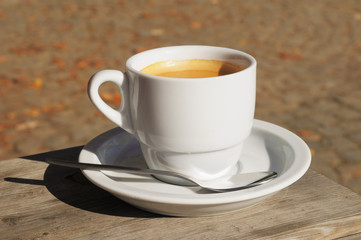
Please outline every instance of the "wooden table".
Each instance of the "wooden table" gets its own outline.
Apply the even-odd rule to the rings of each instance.
[[[90,183],[79,170],[56,166],[49,166],[42,162],[47,157],[55,157],[76,160],[81,147],[72,148],[9,160],[0,161],[0,239],[7,239],[292,239],[332,239],[342,237],[346,239],[361,239],[361,196],[315,172],[311,169],[298,182],[283,190],[258,205],[241,210],[235,213],[210,217],[188,218],[169,217],[154,214],[137,209],[113,196]]]

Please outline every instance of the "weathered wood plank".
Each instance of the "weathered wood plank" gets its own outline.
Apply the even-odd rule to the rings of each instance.
[[[98,188],[85,179],[79,170],[55,166],[48,166],[43,163],[25,159],[14,159],[0,162],[0,236],[6,239],[141,239],[145,237],[149,239],[226,239],[278,239],[282,238],[317,239],[321,238],[330,239],[349,235],[361,232],[361,196],[339,185],[311,170],[300,180],[296,183],[256,206],[233,213],[214,217],[186,218],[167,217],[146,212],[135,208]]]

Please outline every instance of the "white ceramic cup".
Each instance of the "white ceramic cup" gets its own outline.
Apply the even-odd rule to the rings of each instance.
[[[255,105],[256,85],[256,61],[252,56],[240,51],[226,48],[207,46],[175,46],[155,49],[139,53],[128,59],[126,63],[126,73],[116,70],[103,70],[93,75],[89,81],[88,93],[93,103],[103,114],[120,127],[132,134],[139,140],[143,154],[149,168],[179,172],[203,180],[214,179],[230,173],[237,163],[241,153],[244,140],[249,136],[253,122]],[[145,67],[157,62],[171,60],[184,60],[187,59],[199,59],[218,60],[246,65],[245,69],[235,73],[216,77],[202,78],[174,78],[154,76],[139,71]],[[118,86],[121,96],[121,105],[119,109],[113,109],[102,100],[99,94],[99,87],[106,82],[112,82]],[[187,184],[183,180],[166,177],[158,177],[165,181],[177,184]]]

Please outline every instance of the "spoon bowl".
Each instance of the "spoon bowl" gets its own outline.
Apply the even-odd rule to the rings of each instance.
[[[85,163],[74,162],[66,160],[56,159],[50,159],[50,158],[45,161],[50,164],[57,165],[74,168],[94,170],[108,170],[127,173],[149,175],[161,175],[181,178],[194,184],[202,188],[215,192],[223,192],[239,190],[257,186],[265,183],[277,177],[277,173],[272,171],[256,172],[244,173],[240,173],[211,180],[204,181],[192,178],[183,174],[168,171],[148,169],[141,169],[129,167],[121,166],[108,165]]]

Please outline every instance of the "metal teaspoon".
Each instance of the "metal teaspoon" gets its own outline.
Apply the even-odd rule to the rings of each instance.
[[[119,172],[136,174],[151,175],[160,175],[176,177],[182,178],[195,184],[202,188],[212,191],[217,192],[223,192],[239,190],[248,188],[260,185],[270,181],[275,178],[278,174],[272,171],[257,172],[245,173],[239,173],[232,175],[219,178],[213,180],[209,180],[205,181],[196,179],[179,173],[167,171],[160,170],[146,169],[141,169],[129,167],[111,165],[107,165],[75,162],[64,160],[50,158],[45,160],[47,163],[57,165],[74,168],[94,170],[109,170]]]

